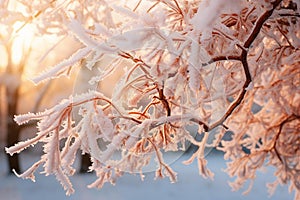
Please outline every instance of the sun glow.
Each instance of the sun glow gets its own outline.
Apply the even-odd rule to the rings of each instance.
[[[28,24],[24,25],[24,23],[20,22],[16,22],[13,27],[16,32],[16,34],[13,39],[12,48],[12,60],[15,65],[17,65],[21,63],[23,59],[30,54],[30,51],[31,47],[34,37],[35,33],[34,28],[32,25]]]
[[[5,48],[1,45],[0,46],[0,54],[2,58],[1,60],[0,58],[0,72],[1,74],[2,70],[4,70],[7,64],[7,59],[4,58],[7,58],[7,53]]]

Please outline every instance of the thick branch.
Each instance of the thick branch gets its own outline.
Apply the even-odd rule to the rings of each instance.
[[[247,50],[251,45],[253,42],[257,37],[263,25],[269,18],[272,14],[276,7],[280,4],[281,0],[276,0],[276,1],[272,3],[273,7],[272,9],[265,12],[257,21],[251,33],[241,49],[242,49],[242,52],[238,60],[241,61],[243,68],[246,80],[243,86],[243,88],[238,97],[230,106],[223,117],[215,123],[214,124],[210,126],[208,130],[211,130],[218,126],[223,124],[224,122],[233,112],[240,104],[243,100],[245,96],[248,87],[252,80],[251,75],[249,68],[248,62],[247,61],[247,57],[248,53]]]
[[[265,12],[257,21],[253,29],[251,34],[250,34],[248,38],[245,42],[244,44],[244,48],[249,48],[260,32],[261,29],[263,25],[266,21],[273,13],[273,12],[277,6],[281,3],[282,0],[276,0],[276,1],[272,3],[273,7],[273,8]]]
[[[171,110],[168,102],[165,97],[163,93],[163,89],[157,89],[159,94],[159,99],[163,105],[163,106],[166,110],[167,114],[167,116],[170,116],[171,114]]]

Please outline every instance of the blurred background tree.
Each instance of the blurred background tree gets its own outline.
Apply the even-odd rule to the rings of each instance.
[[[50,81],[36,87],[29,78],[44,68],[43,66],[49,66],[67,56],[72,52],[61,48],[65,45],[73,45],[76,49],[76,43],[68,38],[59,37],[54,34],[43,35],[39,35],[36,25],[31,21],[40,14],[33,15],[30,11],[31,5],[22,3],[17,1],[1,1],[0,38],[0,52],[1,56],[0,65],[0,124],[1,148],[12,145],[21,139],[32,135],[36,130],[36,123],[30,123],[19,126],[13,121],[14,116],[19,113],[30,112],[37,112],[44,109],[49,104],[53,105],[59,101],[72,91],[72,86],[68,87],[62,87],[54,81]],[[9,173],[13,173],[13,169],[20,174],[21,171],[19,155],[8,156]],[[60,79],[66,86],[71,83],[66,79]],[[55,52],[48,51],[55,48]]]

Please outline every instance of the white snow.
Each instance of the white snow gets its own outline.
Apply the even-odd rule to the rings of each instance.
[[[84,175],[76,174],[70,179],[74,185],[75,193],[69,197],[65,196],[65,192],[54,176],[45,177],[43,174],[36,174],[36,183],[26,180],[22,180],[13,175],[9,176],[7,174],[6,156],[0,152],[0,199],[7,200],[58,200],[62,199],[91,200],[95,199],[100,200],[104,199],[115,200],[119,199],[126,200],[140,199],[144,200],[161,199],[183,200],[190,199],[221,199],[242,199],[246,200],[259,199],[268,199],[268,194],[265,184],[274,180],[272,175],[273,171],[271,168],[267,168],[267,172],[258,172],[256,181],[253,188],[249,194],[245,196],[241,195],[243,191],[233,192],[227,183],[230,179],[221,169],[226,167],[222,155],[213,153],[208,155],[208,165],[215,174],[213,182],[198,175],[197,163],[186,166],[181,163],[189,157],[184,155],[170,166],[178,173],[178,182],[173,184],[170,183],[168,178],[161,180],[153,180],[154,172],[146,174],[145,180],[141,181],[139,175],[134,176],[128,174],[118,180],[115,186],[107,184],[100,190],[93,189],[89,189],[85,186],[94,181],[95,177],[92,173]],[[293,194],[289,194],[286,186],[282,187],[278,187],[274,195],[270,199],[274,200],[293,199]],[[26,152],[21,154],[22,169],[24,169],[37,160],[37,156]]]

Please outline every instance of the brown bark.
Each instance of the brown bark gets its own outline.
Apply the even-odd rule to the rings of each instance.
[[[6,140],[7,146],[12,146],[18,142],[21,130],[19,126],[15,124],[11,123],[8,124],[7,136]],[[8,154],[7,153],[8,161],[9,173],[13,173],[13,169],[14,170],[18,173],[20,173],[21,172],[19,158],[19,154],[15,154],[12,156],[11,156]]]
[[[81,163],[79,173],[87,173],[89,169],[89,165],[90,167],[92,163],[91,164],[90,156],[89,154],[85,154],[81,156]]]
[[[8,114],[7,127],[6,146],[12,146],[18,142],[20,137],[21,127],[16,124],[13,119],[15,114],[17,113],[17,109],[19,96],[19,87],[18,87],[12,92],[14,93],[9,93],[12,91],[8,91],[9,89],[7,91],[7,98],[10,98],[7,100],[8,106]],[[19,160],[19,154],[15,154],[11,157],[8,153],[7,155],[8,157],[8,161],[9,173],[13,173],[13,169],[14,170],[18,173],[20,173],[21,172]]]

